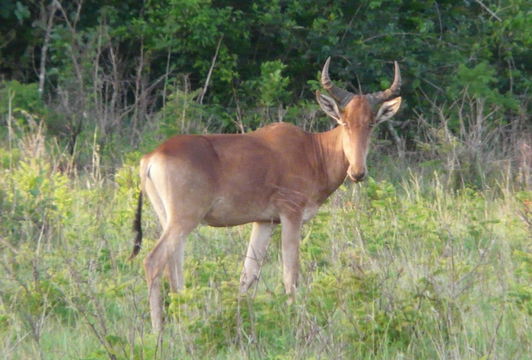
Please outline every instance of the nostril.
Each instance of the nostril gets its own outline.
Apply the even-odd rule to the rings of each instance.
[[[357,182],[358,182],[362,181],[365,177],[366,173],[365,172],[361,172],[355,173],[348,172],[348,174],[352,181]]]
[[[354,177],[355,181],[362,181],[365,177],[365,172],[360,172],[362,173],[355,174]]]

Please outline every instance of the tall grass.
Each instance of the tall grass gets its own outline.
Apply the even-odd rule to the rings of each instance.
[[[85,167],[76,166],[71,154],[45,135],[47,130],[37,123],[10,132],[9,141],[0,147],[0,265],[0,353],[7,359],[163,359],[208,358],[305,359],[309,358],[368,359],[526,359],[532,351],[530,316],[532,312],[531,200],[527,164],[503,152],[499,157],[480,148],[474,157],[469,157],[470,146],[480,146],[466,126],[454,134],[443,114],[440,128],[429,127],[416,152],[400,160],[383,155],[377,143],[370,162],[371,177],[364,185],[343,185],[304,229],[301,247],[302,275],[296,303],[288,306],[282,289],[279,232],[275,233],[259,283],[246,297],[238,297],[238,280],[250,230],[249,225],[224,229],[198,228],[188,239],[186,250],[186,290],[165,298],[167,324],[160,337],[151,333],[145,284],[140,261],[158,238],[160,228],[150,209],[145,220],[146,240],[141,255],[133,263],[126,260],[133,242],[130,230],[138,184],[136,169],[139,153],[125,154],[123,163],[116,169],[104,167],[96,135],[85,144]],[[494,132],[483,132],[478,135],[499,139]]]

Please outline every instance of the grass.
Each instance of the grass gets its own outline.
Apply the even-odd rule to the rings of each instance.
[[[1,149],[0,200],[2,223],[0,234],[0,352],[5,359],[193,359],[200,358],[229,359],[526,359],[532,351],[531,320],[532,310],[532,245],[530,241],[531,191],[515,188],[510,178],[480,189],[451,186],[446,173],[412,165],[394,164],[384,159],[370,163],[375,175],[362,185],[343,185],[304,229],[301,247],[302,270],[297,302],[288,306],[282,288],[279,230],[274,235],[259,284],[247,297],[238,298],[238,281],[250,230],[249,226],[220,229],[201,227],[189,237],[186,249],[186,291],[166,297],[168,323],[161,337],[151,334],[147,298],[141,262],[159,236],[159,226],[151,209],[144,218],[145,242],[140,256],[132,262],[127,261],[132,245],[131,227],[137,186],[135,153],[116,170],[101,174],[97,163],[85,171],[64,170],[62,157],[43,150],[36,158],[22,146]]]

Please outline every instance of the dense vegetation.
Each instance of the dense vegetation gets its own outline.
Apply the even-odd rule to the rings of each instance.
[[[532,351],[532,258],[531,125],[528,114],[530,81],[531,6],[526,0],[438,0],[434,1],[376,0],[355,1],[115,0],[0,0],[0,352],[6,359],[153,359],[211,358],[482,359],[526,359]],[[332,55],[331,76],[352,92],[380,90],[390,84],[393,60],[399,60],[403,76],[403,108],[397,119],[377,128],[368,162],[370,178],[361,185],[344,184],[304,229],[301,250],[303,274],[296,304],[288,306],[282,289],[279,236],[276,232],[258,286],[246,297],[237,297],[238,279],[250,229],[246,226],[224,229],[199,228],[191,235],[186,248],[186,291],[165,298],[169,323],[159,338],[151,333],[141,260],[159,236],[159,226],[151,210],[146,210],[144,247],[138,260],[127,262],[132,243],[131,224],[138,190],[137,167],[139,156],[173,133],[247,132],[272,121],[288,121],[314,132],[332,127],[313,100],[321,65]]]

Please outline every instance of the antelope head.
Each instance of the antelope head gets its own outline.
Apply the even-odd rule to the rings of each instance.
[[[362,181],[366,174],[366,160],[371,132],[374,126],[391,118],[399,109],[401,102],[399,95],[401,84],[401,78],[398,63],[394,61],[395,69],[394,79],[391,86],[386,90],[374,93],[357,95],[334,85],[329,76],[330,56],[325,63],[321,76],[321,85],[326,89],[330,96],[323,94],[318,91],[316,93],[317,100],[322,110],[342,127],[340,139],[344,154],[349,164],[347,175],[354,182]]]

